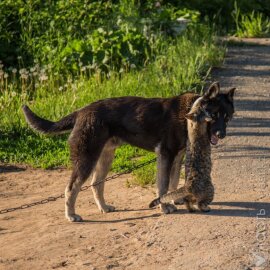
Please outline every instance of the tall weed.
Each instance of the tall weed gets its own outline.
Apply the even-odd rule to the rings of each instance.
[[[262,14],[263,13],[252,11],[251,13],[245,14],[241,14],[241,10],[237,7],[237,2],[235,2],[234,5],[234,10],[232,13],[232,15],[234,19],[236,27],[236,30],[235,35],[239,37],[255,38],[268,37],[270,34],[270,19]]]

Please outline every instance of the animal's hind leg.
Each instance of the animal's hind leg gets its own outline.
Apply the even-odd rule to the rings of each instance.
[[[207,203],[202,203],[202,202],[198,204],[198,206],[199,210],[203,212],[207,212],[211,211],[211,209],[208,205]]]
[[[193,204],[195,201],[191,198],[193,197],[189,196],[187,197],[183,200],[186,207],[189,212],[195,212],[196,210],[196,209]]]
[[[214,195],[214,187],[211,183],[207,188],[205,192],[204,198],[200,199],[197,204],[200,211],[204,212],[208,212],[212,209],[209,206],[209,204],[213,201]]]
[[[65,190],[65,215],[68,220],[73,222],[82,221],[82,219],[79,215],[75,214],[75,202],[81,187],[83,183],[82,179],[79,179],[77,170],[75,169],[74,169],[71,176],[70,180]]]
[[[70,221],[74,222],[83,220],[80,216],[75,213],[75,207],[76,199],[81,188],[84,183],[87,179],[91,173],[97,161],[99,154],[100,153],[95,152],[91,154],[93,155],[83,155],[79,157],[77,162],[75,162],[73,170],[72,175],[68,184],[65,191],[65,198],[66,218]]]
[[[75,131],[71,136],[69,141],[70,145],[71,157],[73,164],[73,170],[72,175],[68,184],[65,191],[65,210],[66,218],[70,221],[74,222],[83,220],[80,216],[75,213],[75,207],[76,199],[83,183],[84,183],[92,172],[97,162],[98,158],[107,139],[106,137],[106,131],[101,130],[101,134],[105,134],[102,138],[101,135],[98,140],[92,139],[97,137],[90,133],[84,132],[89,136],[80,136],[85,134]]]
[[[198,206],[199,210],[203,212],[207,212],[211,211],[211,209],[209,205],[210,203],[210,201],[206,200],[198,202]]]
[[[110,170],[112,161],[113,161],[114,155],[115,150],[118,145],[115,140],[116,139],[110,139],[106,144],[103,149],[101,154],[96,165],[95,169],[93,173],[91,184],[93,184],[98,183],[98,184],[92,187],[92,189],[94,196],[95,201],[100,211],[104,213],[111,212],[115,210],[114,206],[108,205],[106,204],[104,198],[104,187],[105,183],[104,180],[109,171]]]

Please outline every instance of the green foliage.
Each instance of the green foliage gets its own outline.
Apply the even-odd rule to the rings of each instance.
[[[235,35],[239,37],[246,37],[250,38],[255,37],[259,38],[262,37],[266,37],[270,35],[270,19],[266,17],[261,13],[253,11],[251,13],[247,14],[241,14],[240,8],[238,8],[237,3],[236,1],[235,3],[235,8],[232,14],[235,21],[236,27],[236,31]]]
[[[89,66],[93,69],[108,72],[112,70],[116,71],[129,70],[131,66],[139,68],[152,61],[159,52],[164,38],[168,41],[179,33],[184,25],[177,22],[177,18],[185,18],[191,20],[191,23],[197,23],[200,18],[217,24],[231,30],[234,26],[234,21],[231,15],[234,8],[234,0],[191,0],[169,1],[145,1],[127,0],[111,1],[92,0],[80,1],[50,0],[46,1],[38,0],[25,1],[21,0],[2,0],[0,4],[0,58],[7,66],[27,66],[36,64],[45,65],[50,65],[54,73],[69,76],[71,70],[73,75],[77,75],[80,71],[80,65]],[[255,14],[251,19],[256,21],[249,22],[250,16],[246,17],[243,23],[254,28],[253,32],[257,32],[260,25],[260,18],[256,13],[270,14],[270,2],[259,0],[236,0],[238,6],[244,14],[249,14],[254,10]],[[262,32],[267,23],[262,22]],[[18,63],[18,57],[21,57],[21,63]]]
[[[175,20],[180,16],[194,20],[197,20],[198,13],[187,10],[180,10],[169,5],[156,8],[152,1],[148,1],[145,9],[136,1],[121,0],[117,1],[67,1],[63,0],[53,1],[33,0],[29,1],[17,0],[3,0],[0,4],[0,59],[8,66],[18,66],[17,58],[22,56],[25,66],[33,65],[34,61],[43,65],[50,64],[53,71],[68,74],[72,71],[73,75],[77,74],[79,69],[79,62],[83,65],[91,65],[106,72],[112,70],[129,69],[132,64],[139,67],[150,61],[158,52],[161,36],[165,35],[167,39],[174,34]]]
[[[266,0],[210,0],[171,0],[169,1],[163,1],[163,3],[169,3],[175,7],[183,9],[184,7],[194,10],[198,10],[201,15],[201,19],[209,21],[212,26],[214,24],[225,31],[225,33],[230,32],[234,32],[235,28],[234,18],[232,17],[232,13],[234,9],[234,2],[236,2],[238,7],[241,9],[242,14],[249,14],[253,12],[259,12],[269,17],[270,11],[270,1]]]

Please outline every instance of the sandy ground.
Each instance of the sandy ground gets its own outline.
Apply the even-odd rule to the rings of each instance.
[[[213,179],[216,189],[216,196],[210,213],[187,213],[183,206],[179,206],[178,212],[170,215],[161,215],[158,209],[150,210],[146,206],[155,197],[154,188],[126,188],[127,175],[106,184],[106,191],[107,202],[116,206],[117,212],[105,214],[98,213],[90,190],[81,192],[78,200],[77,211],[86,221],[74,224],[68,222],[64,217],[64,209],[63,198],[51,203],[0,215],[0,269],[119,269],[167,269],[171,270],[180,269],[214,269],[227,270],[270,269],[270,258],[269,254],[270,240],[269,230],[270,206],[269,167],[270,148],[270,41],[264,41],[265,46],[233,47],[229,49],[223,68],[214,71],[213,77],[220,80],[223,87],[237,87],[236,102],[236,115],[228,130],[228,136],[217,147],[213,147]],[[19,205],[62,193],[71,172],[64,170],[42,171],[22,167],[0,165],[0,209]]]

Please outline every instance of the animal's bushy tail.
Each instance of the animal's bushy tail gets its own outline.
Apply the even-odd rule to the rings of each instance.
[[[33,112],[32,112],[28,106],[24,105],[22,108],[26,119],[28,123],[33,129],[38,131],[39,132],[47,134],[58,134],[66,132],[73,129],[76,120],[77,112],[71,113],[70,115],[66,116],[58,121],[57,122],[53,122],[42,118],[38,116]]]
[[[188,195],[188,193],[185,188],[186,187],[182,187],[174,191],[164,195],[161,197],[154,200],[149,204],[149,208],[152,208],[160,204],[161,203],[171,203],[169,202],[174,201],[182,199]]]
[[[154,199],[149,205],[149,208],[152,208],[160,204],[161,202],[160,203],[160,198],[158,198]]]

